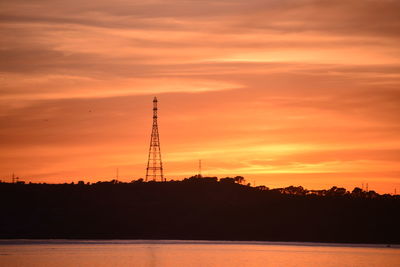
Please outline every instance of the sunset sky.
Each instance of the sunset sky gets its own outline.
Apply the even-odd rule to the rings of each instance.
[[[223,177],[241,175],[249,182],[274,187],[301,185],[310,189],[330,188],[335,185],[350,189],[363,183],[380,193],[400,192],[400,1],[380,0],[331,0],[281,0],[171,1],[99,0],[15,0],[0,2],[0,180],[10,181],[13,172],[24,181],[56,183],[83,180],[91,182],[114,179],[118,167],[121,182],[144,177],[152,122],[152,99],[156,95],[159,101],[159,126],[162,155],[167,179],[179,179],[197,174],[199,158],[203,164],[203,175]]]

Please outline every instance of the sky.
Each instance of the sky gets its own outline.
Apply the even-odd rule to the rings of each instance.
[[[225,1],[197,0],[143,1],[127,0],[14,0],[0,2],[0,161],[0,180],[10,181],[13,172],[23,181],[57,183],[83,180],[89,182],[115,179],[119,169],[119,180],[128,182],[145,176],[152,121],[152,99],[156,95],[159,101],[159,128],[164,171],[167,179],[181,179],[198,173],[198,160],[202,159],[202,175],[221,177],[243,175],[248,182],[273,188],[294,185],[317,189],[339,186],[349,189],[368,183],[370,189],[383,193],[400,192],[400,33],[400,1],[392,0],[296,0],[230,0]]]

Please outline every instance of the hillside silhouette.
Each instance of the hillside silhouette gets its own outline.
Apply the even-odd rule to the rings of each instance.
[[[145,182],[141,179],[126,184],[115,180],[107,182],[67,184],[0,183],[0,238],[43,238],[106,239],[160,239],[292,241],[400,244],[400,232],[397,228],[400,224],[400,196],[380,195],[372,191],[366,192],[357,187],[350,192],[343,188],[334,187],[328,190],[307,190],[302,187],[293,187],[270,189],[264,186],[254,187],[246,185],[243,177],[239,176],[233,178],[193,177],[180,181],[158,182]]]

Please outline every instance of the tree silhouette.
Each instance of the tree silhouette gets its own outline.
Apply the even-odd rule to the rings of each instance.
[[[291,186],[284,188],[270,189],[264,186],[253,187],[242,184],[244,179],[236,177],[216,178],[218,177],[190,177],[181,181],[155,182],[144,182],[142,178],[126,184],[116,180],[86,184],[82,180],[76,184],[22,184],[0,183],[0,201],[6,205],[0,205],[0,238],[91,238],[168,239],[244,240],[339,242],[384,243],[400,243],[400,234],[398,230],[400,223],[400,196],[380,195],[373,191],[365,192],[356,187],[350,194],[343,188],[333,187],[328,190],[308,190],[300,186]]]

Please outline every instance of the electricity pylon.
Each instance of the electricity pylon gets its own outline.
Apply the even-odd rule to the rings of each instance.
[[[161,181],[165,181],[163,174],[163,168],[161,156],[160,145],[158,126],[157,120],[158,116],[157,113],[158,109],[157,106],[157,102],[158,102],[156,97],[154,97],[153,102],[153,120],[151,137],[150,144],[146,174],[146,181],[151,180],[155,181],[158,179]]]

